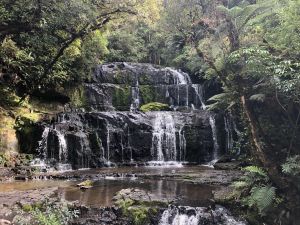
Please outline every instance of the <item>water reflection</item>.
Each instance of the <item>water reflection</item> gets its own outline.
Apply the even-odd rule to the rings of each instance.
[[[69,201],[78,201],[82,204],[92,206],[108,206],[112,205],[112,199],[115,194],[119,191],[126,188],[137,188],[145,190],[150,192],[154,194],[160,198],[166,198],[170,200],[175,198],[179,198],[178,204],[184,205],[197,206],[205,206],[209,204],[209,200],[212,196],[212,191],[214,187],[206,185],[200,185],[184,182],[164,180],[136,180],[122,179],[120,180],[101,180],[96,182],[94,187],[90,189],[86,190],[81,190],[74,186],[64,187],[59,188],[59,194],[65,199]]]

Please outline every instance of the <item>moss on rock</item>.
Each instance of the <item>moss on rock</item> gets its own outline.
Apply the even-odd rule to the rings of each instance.
[[[157,102],[151,102],[147,104],[141,106],[140,109],[142,112],[157,111],[170,111],[170,109],[169,105]]]

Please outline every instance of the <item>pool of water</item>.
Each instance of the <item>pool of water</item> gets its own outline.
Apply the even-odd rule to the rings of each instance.
[[[212,192],[217,186],[195,184],[189,182],[171,179],[165,179],[164,177],[143,179],[134,177],[126,178],[126,176],[117,178],[109,175],[120,174],[139,174],[162,175],[179,174],[183,175],[187,174],[200,173],[204,169],[200,167],[167,168],[147,167],[126,167],[124,168],[107,168],[95,171],[96,170],[78,171],[76,172],[86,174],[90,173],[105,174],[105,178],[100,178],[96,180],[93,187],[86,190],[82,190],[75,185],[79,183],[83,180],[35,180],[29,181],[4,183],[0,184],[0,192],[22,191],[26,191],[35,189],[50,188],[54,187],[58,189],[57,194],[67,201],[77,201],[84,205],[93,206],[110,206],[113,204],[112,199],[117,192],[123,189],[130,188],[137,188],[148,191],[160,198],[174,199],[174,198],[178,199],[177,203],[181,205],[198,206],[207,206],[212,196]]]
[[[84,205],[97,206],[112,206],[112,199],[117,192],[123,189],[132,188],[136,188],[141,189],[153,194],[159,198],[163,198],[172,199],[178,198],[177,203],[181,205],[198,206],[205,206],[209,204],[209,200],[212,196],[212,191],[215,187],[207,185],[203,185],[195,184],[187,182],[167,180],[157,180],[147,179],[143,180],[139,179],[106,179],[95,182],[93,188],[85,190],[81,190],[77,187],[73,185],[65,187],[59,187],[59,193],[63,199],[70,201],[78,201]]]

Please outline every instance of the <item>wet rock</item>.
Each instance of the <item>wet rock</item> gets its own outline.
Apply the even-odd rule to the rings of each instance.
[[[233,161],[235,162],[227,162],[221,163],[223,162],[217,162],[215,165],[214,163],[214,168],[220,170],[238,170],[242,165],[242,163],[238,161]]]
[[[173,199],[161,198],[161,197],[148,192],[144,190],[138,189],[131,188],[127,189],[123,189],[116,194],[113,199],[114,202],[119,202],[117,201],[129,199],[135,202],[149,203],[153,203],[153,205],[167,205],[170,203],[175,201],[175,199]]]
[[[76,219],[70,224],[75,225],[129,225],[131,224],[130,220],[122,216],[120,209],[112,207],[96,208],[92,208],[84,206],[79,206],[75,207],[79,212],[79,218]]]
[[[229,203],[233,200],[234,196],[234,188],[230,186],[224,186],[226,187],[221,187],[218,189],[213,191],[213,197],[214,201],[218,204],[224,204],[224,205]]]

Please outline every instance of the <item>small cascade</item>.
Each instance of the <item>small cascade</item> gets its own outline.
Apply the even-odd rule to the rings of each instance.
[[[176,76],[176,84],[191,84],[191,80],[188,74],[182,72],[171,68],[169,67],[165,68],[171,72]]]
[[[99,146],[101,154],[102,160],[105,160],[105,149],[104,149],[102,141],[99,136],[98,132],[95,132],[96,139],[99,144]]]
[[[246,222],[236,220],[233,216],[232,217],[229,213],[225,208],[218,206],[215,210],[211,210],[203,207],[196,207],[198,208],[181,206],[177,207],[171,206],[166,210],[164,211],[158,225],[191,225],[208,224],[231,225],[246,225]]]
[[[153,130],[152,145],[151,152],[153,157],[155,161],[175,161],[177,160],[176,137],[176,132],[175,123],[173,118],[171,114],[167,112],[157,112],[156,114],[155,112],[155,117],[153,125]]]
[[[107,155],[106,159],[108,164],[110,164],[110,128],[108,124],[107,126],[107,138],[106,142],[107,148]]]
[[[226,135],[226,151],[229,152],[234,153],[237,155],[241,154],[240,153],[240,148],[236,148],[239,146],[235,145],[235,141],[237,142],[241,142],[242,135],[240,131],[238,130],[237,125],[234,119],[230,113],[226,113],[224,117],[224,124]]]
[[[233,137],[233,133],[231,117],[226,115],[224,117],[224,123],[226,134],[226,151],[228,152],[232,151],[234,142]]]
[[[42,137],[40,141],[38,143],[38,148],[37,150],[40,155],[40,157],[45,158],[46,158],[47,154],[48,141],[48,137],[49,135],[50,129],[49,127],[45,127],[43,133],[42,132]]]
[[[59,146],[59,162],[67,162],[68,157],[67,144],[66,140],[64,136],[60,131],[56,130],[55,129],[58,140]]]
[[[210,116],[209,121],[212,131],[214,145],[213,160],[213,161],[217,161],[219,157],[219,148],[217,132],[215,117],[214,116]]]
[[[140,103],[140,97],[139,82],[137,78],[136,80],[136,85],[131,88],[132,96],[130,97],[132,97],[130,109],[131,112],[135,112],[139,109]]]
[[[216,124],[215,117],[214,115],[210,115],[209,118],[209,123],[212,130],[213,142],[214,142],[213,157],[211,164],[213,164],[218,160],[219,156],[219,147],[217,129]],[[194,89],[198,99],[201,105],[201,107],[204,111],[207,108],[205,102],[203,90],[203,88],[201,84],[192,84],[193,89]]]
[[[204,111],[206,108],[204,97],[203,88],[201,84],[192,84],[192,88],[194,89],[197,96],[197,100],[200,102],[201,106],[201,107]],[[197,104],[199,103],[197,102],[196,102]]]
[[[179,143],[180,150],[179,152],[180,156],[179,159],[180,157],[180,161],[185,161],[186,151],[186,140],[183,129],[184,127],[183,125],[179,131]]]

